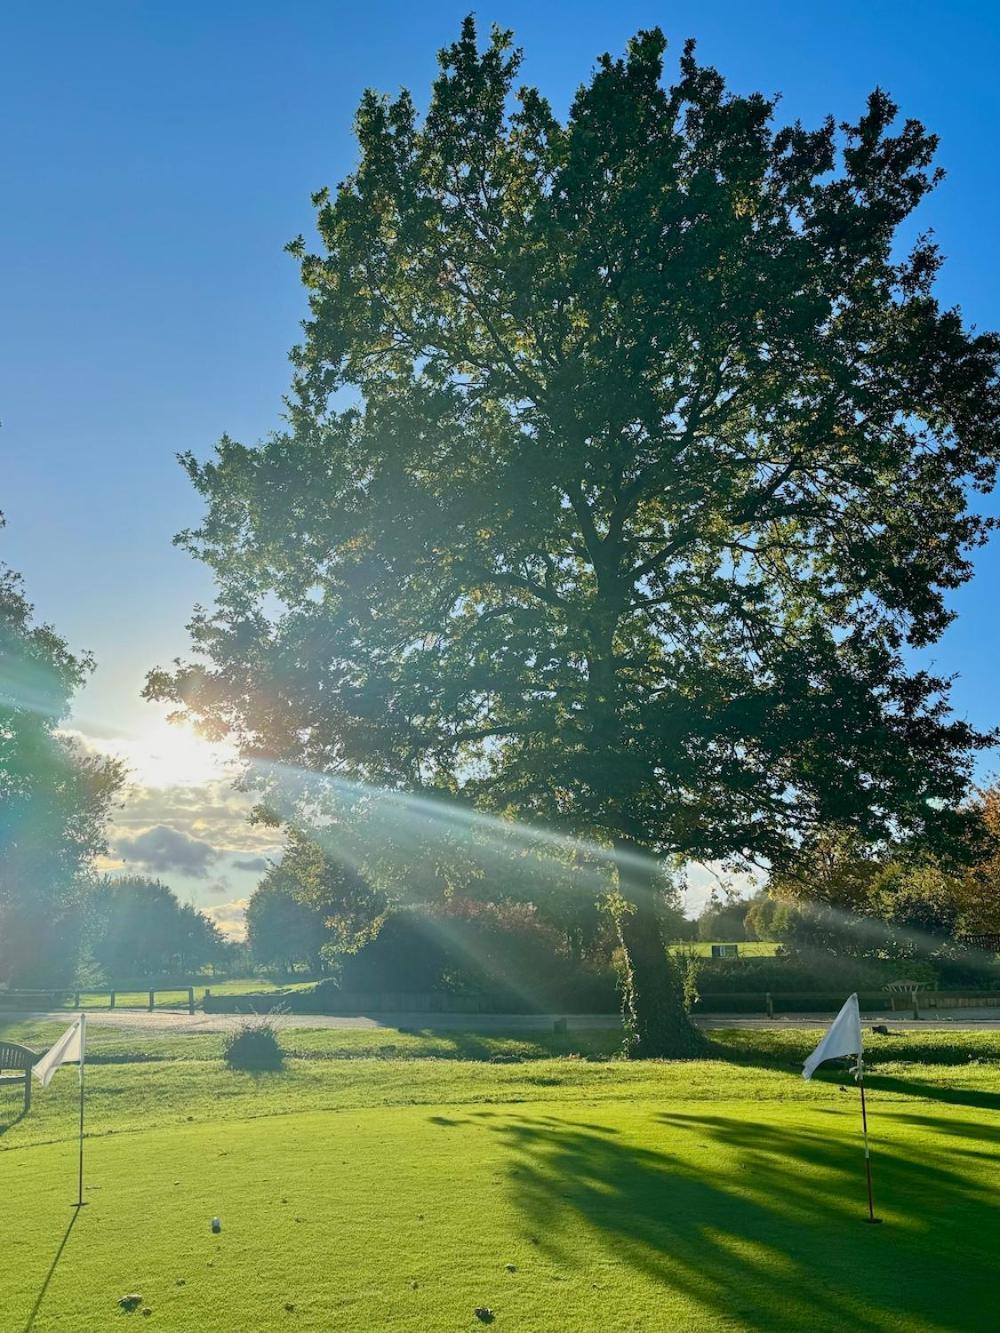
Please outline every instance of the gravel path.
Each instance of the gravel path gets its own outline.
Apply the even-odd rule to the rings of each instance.
[[[414,1013],[378,1017],[280,1014],[270,1016],[277,1027],[285,1029],[346,1029],[361,1030],[409,1028],[475,1032],[534,1032],[550,1030],[559,1015],[448,1015],[437,1013]],[[226,1032],[241,1023],[244,1016],[166,1011],[87,1010],[88,1023],[127,1032],[183,1035]],[[885,1023],[895,1030],[1000,1030],[1000,1009],[935,1010],[933,1018],[917,1020],[890,1013],[881,1016],[865,1015],[864,1024]],[[833,1014],[798,1014],[775,1018],[720,1015],[696,1019],[699,1026],[708,1029],[731,1028],[769,1029],[826,1027]],[[616,1015],[566,1015],[569,1030],[616,1029],[621,1021]],[[20,1012],[0,1010],[0,1023],[33,1020],[67,1021],[75,1011]]]

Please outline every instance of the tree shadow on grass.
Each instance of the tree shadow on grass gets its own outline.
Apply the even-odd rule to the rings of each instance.
[[[1000,1110],[1000,1094],[978,1089],[960,1088],[866,1072],[865,1077],[866,1087],[878,1091],[894,1092],[932,1102],[943,1102],[951,1105],[975,1108],[996,1112]]]
[[[617,1260],[690,1301],[710,1321],[776,1333],[851,1329],[866,1333],[926,1326],[966,1332],[996,1328],[993,1258],[1000,1229],[989,1174],[979,1167],[979,1181],[955,1171],[953,1154],[922,1139],[913,1158],[876,1143],[876,1203],[887,1225],[867,1228],[862,1150],[844,1131],[845,1120],[833,1111],[840,1124],[787,1125],[718,1115],[662,1114],[656,1118],[664,1133],[664,1147],[655,1150],[577,1123],[524,1116],[506,1117],[490,1126],[512,1151],[511,1188],[520,1211],[551,1257],[570,1268],[579,1265],[575,1243],[581,1221],[602,1239]]]
[[[869,1090],[891,1092],[930,1101],[1000,1112],[1000,1094],[983,1089],[963,1088],[921,1080],[912,1080],[878,1072],[878,1060],[888,1059],[895,1063],[931,1064],[961,1067],[967,1063],[969,1056],[967,1044],[956,1042],[925,1049],[917,1043],[898,1044],[890,1050],[865,1055],[865,1085]],[[733,1064],[765,1069],[786,1074],[801,1074],[801,1061],[792,1056],[787,1048],[776,1050],[760,1049],[713,1039],[711,1057]],[[816,1081],[824,1083],[844,1083],[853,1088],[854,1084],[848,1068],[854,1061],[845,1058],[840,1069],[831,1064],[816,1075]],[[810,1032],[802,1040],[802,1060],[816,1045]]]

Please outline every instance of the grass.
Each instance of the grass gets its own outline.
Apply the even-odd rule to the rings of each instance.
[[[774,957],[780,947],[779,943],[764,941],[742,941],[737,944],[739,957]],[[696,941],[681,941],[671,945],[670,950],[675,956],[711,957],[712,942]]]
[[[1000,1233],[994,1194],[1000,1133],[1000,1033],[930,1032],[871,1039],[870,1100],[880,1228],[865,1227],[856,1094],[837,1071],[807,1084],[795,1069],[817,1034],[795,1030],[714,1033],[710,1060],[633,1066],[612,1058],[615,1033],[514,1034],[309,1030],[282,1033],[291,1056],[283,1073],[256,1077],[228,1072],[221,1063],[221,1036],[147,1037],[94,1027],[88,1085],[87,1206],[74,1221],[76,1078],[63,1070],[19,1122],[12,1096],[0,1101],[0,1184],[5,1222],[0,1328],[18,1333],[79,1333],[135,1323],[176,1333],[234,1333],[246,1330],[469,1330],[482,1327],[474,1308],[491,1307],[497,1330],[695,1330],[984,1330],[996,1327],[993,1258]],[[0,1026],[0,1035],[45,1046],[61,1025]],[[150,1315],[119,1313],[117,1300],[138,1293]]]

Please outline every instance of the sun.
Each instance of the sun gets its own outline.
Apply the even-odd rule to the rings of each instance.
[[[120,740],[115,747],[118,754],[126,763],[133,781],[147,787],[200,786],[234,775],[237,756],[233,747],[224,743],[209,742],[184,723],[171,723],[162,719],[134,736]]]

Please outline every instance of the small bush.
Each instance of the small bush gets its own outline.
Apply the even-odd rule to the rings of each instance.
[[[255,1072],[274,1071],[282,1068],[284,1056],[274,1025],[265,1018],[250,1022],[245,1022],[237,1029],[226,1034],[223,1044],[223,1058],[230,1069]]]

